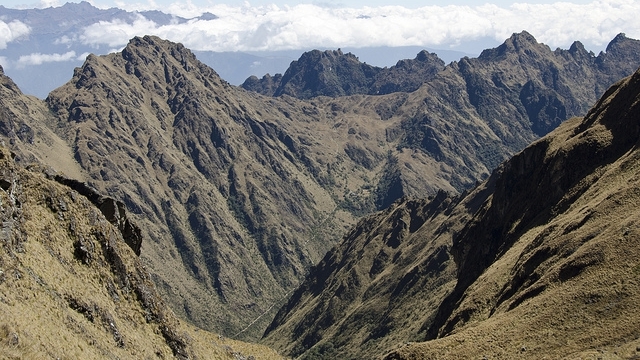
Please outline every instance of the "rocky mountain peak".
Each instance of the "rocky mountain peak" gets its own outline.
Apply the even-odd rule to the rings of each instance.
[[[133,37],[121,53],[122,58],[129,63],[125,65],[128,73],[135,73],[139,77],[143,70],[153,67],[156,68],[148,70],[155,70],[162,69],[165,73],[165,82],[171,84],[173,80],[182,77],[174,72],[178,71],[187,73],[196,70],[204,76],[216,78],[216,82],[222,81],[214,70],[200,62],[192,52],[180,43],[176,43],[161,39],[159,37],[147,35],[143,37]],[[169,69],[169,59],[179,64],[180,68]],[[138,69],[135,67],[142,67]]]
[[[82,1],[78,3],[68,2],[67,2],[61,7],[67,9],[71,8],[80,9],[94,9],[93,5],[90,3],[86,1]]]
[[[620,33],[607,45],[605,53],[601,53],[598,57],[603,66],[610,66],[610,64],[604,64],[614,57],[617,58],[622,58],[626,60],[626,64],[623,62],[615,65],[620,66],[624,66],[632,71],[636,69],[631,59],[632,59],[640,54],[640,50],[638,50],[640,41],[635,39],[628,38],[624,33]]]
[[[478,59],[485,60],[495,59],[507,56],[509,54],[530,56],[541,51],[546,52],[551,51],[546,45],[538,43],[536,39],[529,33],[523,30],[522,32],[513,34],[499,46],[495,48],[482,51]]]
[[[418,61],[424,62],[427,61],[437,58],[437,55],[433,53],[430,53],[424,49],[417,54],[416,59]]]
[[[11,92],[18,95],[23,93],[21,91],[12,79],[5,75],[3,67],[0,64],[0,85]]]
[[[606,52],[608,52],[625,46],[625,42],[626,43],[630,41],[633,41],[633,39],[627,38],[625,33],[620,33],[607,45],[606,50]]]
[[[335,50],[327,50],[323,51],[317,50],[313,50],[303,53],[300,57],[298,61],[303,62],[310,61],[314,62],[319,60],[334,61],[341,57],[346,55],[340,49]],[[349,52],[345,57],[351,59],[356,59],[354,55]]]
[[[425,50],[423,50],[418,53],[414,59],[409,59],[399,60],[394,67],[390,69],[398,68],[397,69],[409,68],[413,68],[413,70],[419,70],[419,68],[425,65],[430,67],[434,67],[438,69],[438,71],[444,68],[444,62],[434,53],[430,53]]]
[[[578,41],[574,41],[568,50],[568,52],[575,58],[581,58],[583,59],[592,58],[595,56],[593,52],[589,51],[587,51],[582,43]]]
[[[371,82],[372,77],[380,70],[376,67],[362,63],[351,53],[345,54],[340,49],[323,51],[315,50],[304,53],[297,61],[292,62],[289,68],[283,75],[280,86],[275,91],[274,96],[288,95],[304,99],[321,95],[328,96],[338,96],[349,95],[363,92]]]
[[[415,91],[422,83],[433,78],[435,74],[444,68],[444,62],[436,55],[423,50],[413,59],[399,60],[396,65],[390,68],[381,68],[362,63],[355,55],[350,53],[345,54],[340,49],[323,51],[315,50],[305,53],[296,61],[292,62],[290,68],[282,75],[278,74],[272,77],[266,75],[260,80],[254,76],[247,79],[241,86],[246,89],[270,96],[279,96],[284,94],[304,99],[320,96],[338,96],[359,94],[380,95],[396,92],[408,92]]]
[[[524,30],[518,33],[513,33],[511,37],[504,42],[508,45],[512,44],[515,48],[523,48],[529,46],[534,46],[538,45],[538,43],[534,36],[528,32]]]

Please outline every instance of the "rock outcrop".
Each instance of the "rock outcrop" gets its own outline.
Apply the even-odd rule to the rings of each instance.
[[[120,232],[125,242],[134,252],[138,256],[140,255],[142,240],[141,231],[139,227],[131,221],[127,215],[126,209],[124,203],[110,197],[99,194],[97,190],[91,187],[87,184],[74,179],[67,178],[58,174],[52,176],[53,180],[70,188],[88,199],[100,210],[107,220],[115,226]]]

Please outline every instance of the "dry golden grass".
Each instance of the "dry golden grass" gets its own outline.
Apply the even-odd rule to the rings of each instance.
[[[226,356],[232,359],[245,359],[252,358],[256,360],[283,360],[288,358],[281,355],[276,351],[263,345],[235,340],[227,337],[197,328],[185,322],[181,322],[180,330],[190,335],[190,342],[194,355],[200,359],[209,359],[212,353],[212,348]]]
[[[157,295],[138,259],[123,241],[117,229],[111,225],[91,202],[71,189],[47,179],[41,173],[33,173],[15,166],[4,150],[0,165],[1,178],[11,183],[7,190],[0,190],[0,205],[3,218],[0,260],[0,359],[32,359],[55,358],[82,359],[173,358],[174,352],[163,335],[162,326],[175,327],[175,331],[187,344],[186,351],[190,357],[204,359],[231,359],[253,355],[255,359],[280,359],[274,351],[265,347],[228,340],[218,339],[216,335],[180,323]],[[91,257],[87,262],[77,255],[77,243],[81,239]],[[151,308],[145,306],[137,291],[144,286],[152,302]]]

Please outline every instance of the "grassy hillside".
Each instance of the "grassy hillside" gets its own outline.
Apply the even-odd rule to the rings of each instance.
[[[10,153],[5,149],[0,149],[0,215],[2,226],[0,233],[0,334],[0,359],[80,358],[85,359],[126,358],[236,359],[240,356],[253,355],[257,359],[279,359],[278,353],[265,347],[228,340],[180,322],[159,296],[147,271],[133,251],[125,242],[119,229],[107,219],[95,204],[79,192],[54,180],[37,165],[28,170],[15,164]]]

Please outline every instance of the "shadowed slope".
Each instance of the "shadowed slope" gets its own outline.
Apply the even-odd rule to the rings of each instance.
[[[638,150],[640,131],[640,71],[613,86],[583,120],[573,120],[506,163],[502,170],[496,173],[499,179],[491,202],[487,202],[466,231],[454,240],[453,251],[458,266],[458,287],[460,296],[453,297],[456,306],[443,306],[439,315],[445,320],[436,332],[441,339],[407,347],[392,354],[389,358],[456,358],[470,354],[528,358],[542,355],[580,357],[615,351],[621,357],[636,356],[640,325],[635,314],[640,295],[637,282],[639,213],[636,206],[640,185],[638,181]],[[496,215],[504,219],[499,226]]]
[[[601,348],[612,352],[614,344],[624,344],[625,357],[634,353],[640,327],[635,311],[640,295],[636,279],[638,251],[638,211],[635,206],[640,187],[637,164],[640,129],[640,71],[610,88],[584,119],[574,118],[504,163],[482,184],[465,196],[451,199],[443,194],[429,201],[409,201],[397,203],[386,211],[363,220],[321,262],[278,314],[265,335],[265,342],[294,355],[329,357],[379,356],[394,343],[438,339],[405,347],[390,354],[389,359],[462,358],[489,356],[535,358],[588,352]]]

